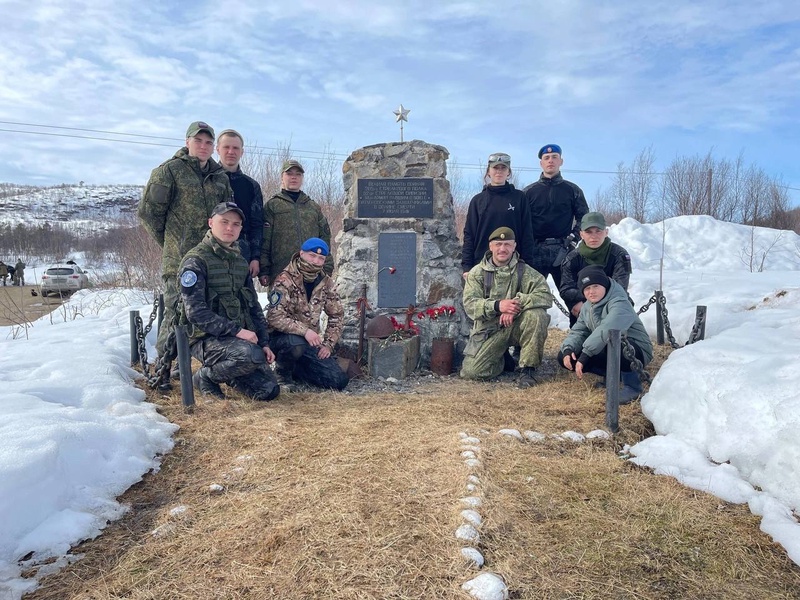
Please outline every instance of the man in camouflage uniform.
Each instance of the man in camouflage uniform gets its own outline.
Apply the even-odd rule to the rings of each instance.
[[[329,246],[324,240],[315,237],[306,240],[275,280],[270,295],[269,323],[279,378],[288,383],[294,378],[319,387],[340,390],[346,386],[349,380],[347,374],[342,370],[333,354],[334,347],[341,337],[344,311],[333,281],[323,270],[329,251]],[[320,317],[323,310],[327,316],[327,326],[323,336],[320,332]]]
[[[550,317],[546,312],[552,305],[552,297],[544,277],[535,270],[518,259],[514,230],[501,226],[489,235],[489,250],[480,263],[470,270],[466,280],[463,298],[465,312],[474,322],[464,354],[461,377],[469,379],[488,379],[498,376],[504,369],[504,356],[510,346],[520,346],[518,383],[520,387],[528,387],[536,383],[534,376],[536,367],[541,364]]]
[[[158,333],[157,348],[159,355],[164,356],[168,335],[172,332],[179,295],[176,276],[182,257],[203,239],[211,212],[216,205],[233,199],[233,193],[227,175],[220,165],[211,158],[214,148],[214,131],[206,122],[196,121],[189,126],[186,133],[186,146],[177,151],[174,156],[153,170],[138,207],[138,215],[143,225],[162,248],[162,279],[164,283],[164,319]]]
[[[281,180],[282,189],[264,204],[264,236],[261,253],[259,278],[262,285],[269,285],[286,266],[302,243],[307,239],[312,237],[321,238],[329,247],[331,239],[330,226],[319,205],[301,190],[304,174],[303,166],[296,159],[283,162]],[[323,270],[330,276],[333,271],[333,257],[328,253]]]
[[[269,345],[267,326],[249,271],[249,264],[242,255],[237,241],[243,226],[244,214],[235,203],[227,202],[216,206],[207,222],[210,229],[201,242],[189,251],[184,258],[179,271],[182,304],[181,321],[189,325],[190,348],[193,356],[204,364],[193,376],[194,386],[204,395],[223,397],[220,383],[225,383],[256,400],[267,401],[279,396],[280,388],[271,369],[266,365],[275,361]]]
[[[20,258],[18,258],[14,268],[13,277],[13,281],[14,285],[23,286],[25,285],[24,272],[26,265]]]

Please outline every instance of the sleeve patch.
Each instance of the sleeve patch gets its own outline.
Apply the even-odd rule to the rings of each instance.
[[[182,287],[189,288],[193,287],[197,282],[198,278],[196,273],[190,270],[187,270],[181,275],[180,280]]]
[[[269,293],[268,297],[269,307],[273,307],[277,306],[280,302],[282,298],[282,294],[274,289]]]

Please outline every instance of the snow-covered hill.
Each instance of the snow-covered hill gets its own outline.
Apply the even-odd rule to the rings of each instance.
[[[48,187],[23,186],[5,183],[0,185],[0,224],[15,226],[19,223],[34,226],[46,223],[74,230],[85,231],[105,230],[126,221],[130,222],[135,216],[136,206],[142,194],[143,186],[123,185],[88,186],[79,184]]]

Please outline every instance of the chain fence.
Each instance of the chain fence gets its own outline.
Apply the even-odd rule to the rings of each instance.
[[[152,366],[149,361],[145,343],[146,337],[150,332],[157,317],[160,304],[163,300],[157,294],[154,299],[152,311],[149,317],[147,325],[143,323],[141,316],[137,313],[134,318],[134,333],[138,350],[139,365],[147,383],[152,389],[159,388],[163,389],[170,386],[169,382],[172,362],[177,356],[177,350],[174,330],[168,335],[164,355],[158,357]]]

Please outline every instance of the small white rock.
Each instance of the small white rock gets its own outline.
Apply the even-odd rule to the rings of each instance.
[[[465,452],[461,452],[460,456],[463,458],[468,459],[475,459],[476,457],[475,453],[471,451],[463,451]]]
[[[468,437],[462,439],[462,444],[476,445],[480,445],[480,439],[479,439],[475,437]]]
[[[497,432],[501,435],[512,437],[521,441],[524,439],[522,435],[518,430],[514,429],[502,429]]]
[[[470,451],[476,453],[476,454],[480,453],[480,447],[478,446],[470,445],[466,445],[462,447],[462,450],[466,451]]]
[[[476,527],[480,526],[482,522],[482,519],[480,515],[476,510],[467,509],[460,512],[462,518],[471,524]]]
[[[241,456],[237,456],[236,459],[238,461],[248,461],[253,459],[252,455],[239,455]]]
[[[570,430],[562,433],[562,437],[571,441],[578,443],[584,442],[586,438],[581,433],[574,431]]]
[[[174,524],[166,523],[155,528],[151,533],[152,537],[162,538],[172,534],[175,530]]]
[[[179,517],[185,515],[189,510],[187,506],[183,505],[180,505],[170,509],[169,514],[172,517]]]
[[[212,493],[220,493],[224,491],[224,486],[214,483],[216,484],[211,484],[209,487],[209,491]]]
[[[465,464],[470,468],[479,468],[482,464],[480,460],[476,459],[467,459],[466,461],[465,459]]]
[[[605,431],[600,429],[596,429],[586,434],[587,439],[610,439],[611,437],[609,433]]]
[[[456,538],[463,541],[467,541],[473,543],[479,543],[480,535],[476,529],[472,525],[464,524],[459,526],[455,533]]]
[[[468,592],[474,598],[481,600],[508,600],[509,596],[508,590],[504,581],[498,576],[492,573],[484,572],[473,579],[462,584],[462,589]]]
[[[482,506],[482,501],[480,497],[474,496],[468,496],[470,497],[461,498],[460,500],[463,506],[470,508],[478,508]]]
[[[469,482],[475,485],[479,485],[480,483],[480,479],[476,476],[471,474],[468,478],[468,482]]]
[[[462,439],[469,437],[469,434],[465,432],[459,432],[458,436]]]
[[[473,568],[480,569],[484,564],[484,558],[481,552],[474,548],[470,547],[466,547],[461,549],[461,553],[464,558],[470,563]]]
[[[386,383],[395,384],[399,382],[400,381],[396,378],[392,377],[389,377],[385,379]]]
[[[523,435],[528,441],[536,443],[544,441],[546,439],[546,435],[535,431],[526,430]]]
[[[477,488],[478,487],[473,484],[467,484],[466,486],[466,490],[468,493],[472,493],[476,491]]]

